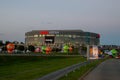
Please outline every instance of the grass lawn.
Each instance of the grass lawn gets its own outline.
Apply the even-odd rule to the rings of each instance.
[[[60,80],[78,80],[86,74],[86,72],[87,72],[94,68],[99,64],[105,60],[106,59],[101,59],[103,60],[96,60],[92,62],[91,63],[81,67],[73,72],[68,73],[67,76],[64,76],[59,79]]]
[[[77,57],[56,57],[52,56],[52,57],[47,56],[49,57],[45,57],[29,56],[24,57],[26,56],[0,56],[0,80],[33,80],[45,75],[53,71],[56,71],[57,70],[71,65],[74,64],[82,62],[86,60],[85,58],[79,56]]]

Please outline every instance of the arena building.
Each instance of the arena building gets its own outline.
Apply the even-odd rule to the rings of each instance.
[[[98,33],[86,32],[82,30],[31,30],[33,31],[26,32],[25,35],[25,44],[27,45],[31,45],[38,46],[46,44],[53,45],[57,44],[55,45],[69,44],[73,44],[84,45],[82,44],[87,45],[87,44],[90,45],[99,45],[100,43],[100,35]]]

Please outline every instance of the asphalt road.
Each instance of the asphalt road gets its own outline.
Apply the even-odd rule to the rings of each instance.
[[[109,60],[108,60],[102,63],[93,70],[85,77],[84,76],[83,80],[120,80],[120,59],[111,59]]]

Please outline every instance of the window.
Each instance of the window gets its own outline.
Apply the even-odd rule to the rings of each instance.
[[[39,38],[34,38],[35,41],[39,40],[37,39]]]
[[[64,35],[64,37],[68,37],[68,35]]]
[[[61,35],[56,35],[58,37]]]
[[[76,38],[76,35],[73,35],[73,38]]]
[[[69,35],[67,36],[71,38],[72,36],[73,35]]]
[[[39,35],[39,37],[42,37],[42,35]]]
[[[60,37],[63,37],[63,35],[60,35]]]
[[[38,35],[34,35],[34,37],[38,37]]]

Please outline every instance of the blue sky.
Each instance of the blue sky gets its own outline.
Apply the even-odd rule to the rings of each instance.
[[[0,0],[0,40],[8,40],[13,41],[15,40],[20,41],[24,41],[25,36],[25,32],[33,30],[44,29],[42,30],[49,29],[81,29],[85,31],[98,33],[101,34],[101,44],[111,44],[120,45],[120,0]]]

